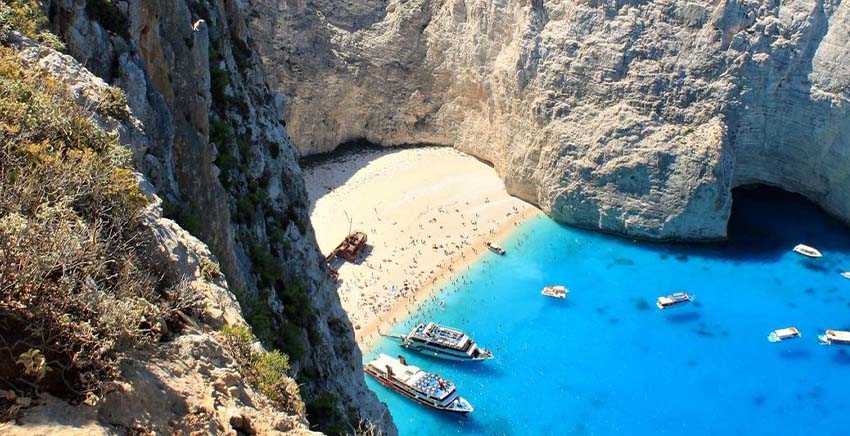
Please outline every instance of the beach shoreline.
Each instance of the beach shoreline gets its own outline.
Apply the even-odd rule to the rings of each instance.
[[[386,329],[408,318],[413,315],[436,294],[445,288],[453,278],[463,274],[484,256],[491,252],[483,244],[488,241],[481,240],[479,247],[471,246],[466,248],[463,253],[450,259],[446,267],[434,274],[432,282],[421,287],[414,291],[410,298],[396,303],[391,310],[381,315],[355,332],[355,337],[364,354],[370,353],[381,337],[379,333],[387,333]],[[518,227],[527,221],[541,215],[542,211],[532,207],[504,223],[490,241],[501,244],[516,231]]]
[[[489,251],[484,242],[500,243],[521,223],[541,213],[537,208],[509,194],[492,166],[476,158],[446,147],[423,147],[419,148],[349,150],[337,156],[330,155],[303,167],[311,209],[311,218],[320,250],[327,256],[352,230],[367,233],[368,241],[363,254],[354,262],[334,260],[331,265],[338,273],[337,292],[354,328],[357,341],[365,351],[373,346],[380,331],[412,314],[459,273],[466,270]]]

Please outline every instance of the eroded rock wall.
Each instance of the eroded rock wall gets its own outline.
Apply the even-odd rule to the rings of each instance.
[[[850,61],[848,47],[850,4],[836,0],[728,1],[407,0],[336,2],[325,0],[251,0],[250,24],[273,85],[287,95],[286,119],[291,137],[303,155],[328,151],[345,141],[363,138],[379,144],[431,143],[450,145],[494,163],[511,193],[536,204],[562,222],[651,239],[711,239],[724,237],[731,208],[731,187],[748,183],[765,183],[803,194],[845,220],[850,219],[850,197],[845,195],[850,175]]]
[[[131,109],[142,125],[143,136],[132,142],[136,163],[162,198],[164,212],[205,243],[220,262],[231,292],[237,296],[248,321],[265,344],[289,354],[306,403],[309,421],[319,429],[343,434],[353,429],[359,419],[366,419],[390,434],[396,433],[387,409],[365,385],[362,370],[362,358],[350,324],[329,279],[309,221],[307,197],[296,155],[283,122],[283,99],[267,86],[264,69],[253,48],[253,37],[246,24],[241,0],[121,0],[109,2],[55,0],[47,2],[53,30],[63,39],[70,54],[101,79],[126,91]],[[322,407],[310,407],[317,398]]]

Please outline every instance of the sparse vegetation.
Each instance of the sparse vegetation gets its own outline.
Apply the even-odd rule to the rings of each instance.
[[[181,226],[185,230],[197,237],[200,235],[201,227],[201,223],[200,218],[195,211],[195,206],[192,204],[187,204],[183,206],[164,200],[163,201],[163,216],[173,220]]]
[[[200,261],[200,271],[203,277],[207,280],[212,281],[217,279],[221,276],[221,272],[220,267],[217,263],[208,258],[202,258]]]
[[[261,392],[279,407],[292,414],[302,415],[305,410],[297,384],[286,374],[290,369],[289,359],[287,355],[276,350],[264,351],[254,345],[256,339],[247,327],[240,326],[234,327],[226,326],[221,330],[225,346],[230,354],[236,359],[241,371],[251,385]]]
[[[258,276],[258,288],[267,288],[273,286],[279,280],[283,279],[283,274],[280,266],[280,262],[274,257],[264,245],[256,244],[250,248],[250,255],[253,265],[253,272]]]
[[[48,392],[63,398],[91,401],[114,375],[122,354],[139,345],[163,340],[171,329],[179,325],[178,311],[190,309],[198,297],[183,283],[165,283],[162,271],[139,255],[147,251],[149,234],[140,218],[147,201],[130,166],[130,154],[114,137],[98,128],[87,111],[78,105],[62,82],[42,71],[23,67],[12,48],[0,47],[0,351],[0,382],[20,393]]]
[[[112,87],[110,86],[104,90],[101,100],[98,106],[97,110],[102,113],[125,122],[129,121],[131,115],[128,109],[128,102],[126,94],[120,88]]]
[[[323,392],[311,401],[307,402],[306,409],[308,420],[312,423],[319,423],[318,425],[314,424],[311,428],[331,436],[344,436],[350,434],[349,428],[350,424],[337,406],[338,400],[337,395],[331,392]]]
[[[214,103],[225,105],[231,101],[226,93],[226,92],[231,80],[231,73],[219,66],[222,61],[222,57],[215,49],[211,48],[209,53],[210,71],[210,77],[211,81],[210,88],[211,95]]]
[[[60,39],[55,35],[47,31],[48,21],[43,11],[43,7],[39,1],[35,0],[3,0],[0,4],[0,37],[4,38],[8,32],[15,30],[27,37],[45,44],[57,50],[64,50],[64,45]]]

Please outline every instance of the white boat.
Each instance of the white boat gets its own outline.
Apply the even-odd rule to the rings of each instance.
[[[459,395],[453,383],[435,374],[426,372],[415,366],[408,365],[403,357],[394,358],[382,353],[365,365],[364,371],[386,387],[422,404],[439,410],[462,414],[468,414],[474,410],[471,404]]]
[[[818,250],[810,246],[802,244],[797,244],[792,250],[797,253],[805,256],[814,258],[818,258],[822,257],[822,253]]]
[[[844,278],[846,279],[850,279],[850,272],[842,272],[840,275]]]
[[[478,346],[475,341],[463,332],[459,330],[439,325],[431,322],[416,325],[407,335],[384,335],[401,340],[401,346],[421,353],[440,358],[458,361],[481,361],[491,359],[495,356],[491,352]]]
[[[506,251],[500,246],[496,244],[490,242],[486,242],[485,244],[490,251],[499,255],[505,255]]]
[[[684,292],[678,292],[670,295],[658,297],[656,306],[661,309],[686,303],[692,300],[691,296]]]
[[[799,331],[796,327],[789,327],[787,328],[779,329],[775,330],[769,334],[768,339],[771,342],[779,342],[787,339],[791,339],[800,337],[801,335]]]
[[[564,299],[569,291],[566,287],[557,285],[559,286],[546,286],[542,289],[541,293],[542,295],[554,298]]]
[[[824,344],[837,344],[850,345],[850,331],[841,331],[837,330],[827,329],[823,335],[818,336],[818,339]]]

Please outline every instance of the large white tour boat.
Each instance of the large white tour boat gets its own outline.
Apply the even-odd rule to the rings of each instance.
[[[467,414],[474,410],[471,404],[459,395],[453,383],[435,374],[426,372],[415,366],[408,365],[403,357],[393,358],[385,354],[381,354],[366,364],[364,371],[386,387],[422,404],[439,410],[456,413]]]
[[[490,359],[494,357],[491,352],[478,346],[470,337],[460,330],[442,326],[435,323],[430,322],[416,325],[407,335],[384,335],[401,340],[401,346],[421,353],[440,358],[458,361],[481,361]]]

